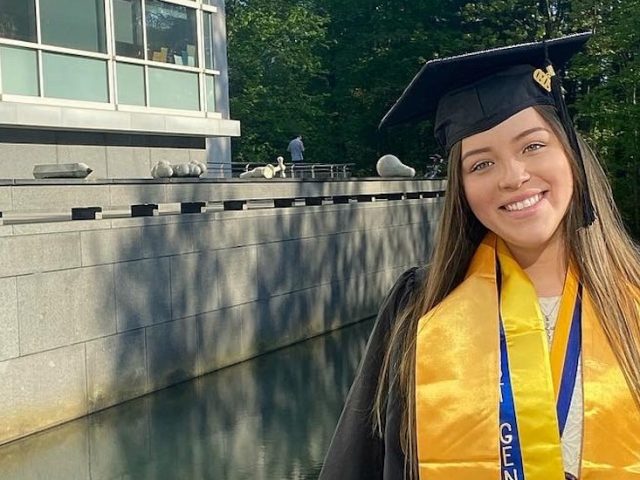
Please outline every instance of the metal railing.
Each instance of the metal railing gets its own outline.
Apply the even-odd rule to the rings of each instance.
[[[291,163],[285,163],[286,169],[285,173],[287,178],[335,179],[350,178],[352,173],[352,167],[356,164],[352,163],[335,164],[317,163],[289,162]],[[259,163],[232,162],[228,163],[208,163],[209,175],[224,178],[229,178],[238,177],[241,173],[249,171],[257,167],[264,167],[267,163]],[[277,167],[277,161],[271,164]]]

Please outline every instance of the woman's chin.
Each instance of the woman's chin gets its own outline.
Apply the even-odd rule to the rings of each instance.
[[[555,231],[539,231],[537,232],[528,230],[524,232],[501,232],[504,234],[497,234],[503,239],[507,245],[514,248],[530,250],[536,250],[545,248],[550,244],[554,237]]]

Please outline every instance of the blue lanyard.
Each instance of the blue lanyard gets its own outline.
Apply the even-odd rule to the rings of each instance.
[[[582,339],[581,331],[582,311],[582,286],[579,284],[576,302],[573,313],[563,371],[557,403],[557,411],[560,433],[561,437],[565,428],[575,384],[581,351]]]

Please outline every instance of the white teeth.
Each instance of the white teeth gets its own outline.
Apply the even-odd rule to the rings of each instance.
[[[516,202],[506,205],[505,204],[505,209],[509,211],[519,211],[532,206],[538,203],[542,198],[542,194],[537,194],[533,196],[522,201]]]

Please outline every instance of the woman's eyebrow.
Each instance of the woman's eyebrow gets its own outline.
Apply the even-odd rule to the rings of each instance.
[[[538,131],[542,131],[549,132],[549,130],[548,129],[541,126],[537,127],[534,127],[530,129],[528,129],[520,133],[514,137],[512,141],[515,142],[530,134]]]
[[[485,148],[481,148],[469,151],[464,154],[461,159],[461,162],[465,160],[468,157],[476,154],[489,152],[491,149],[488,147],[483,147]]]

